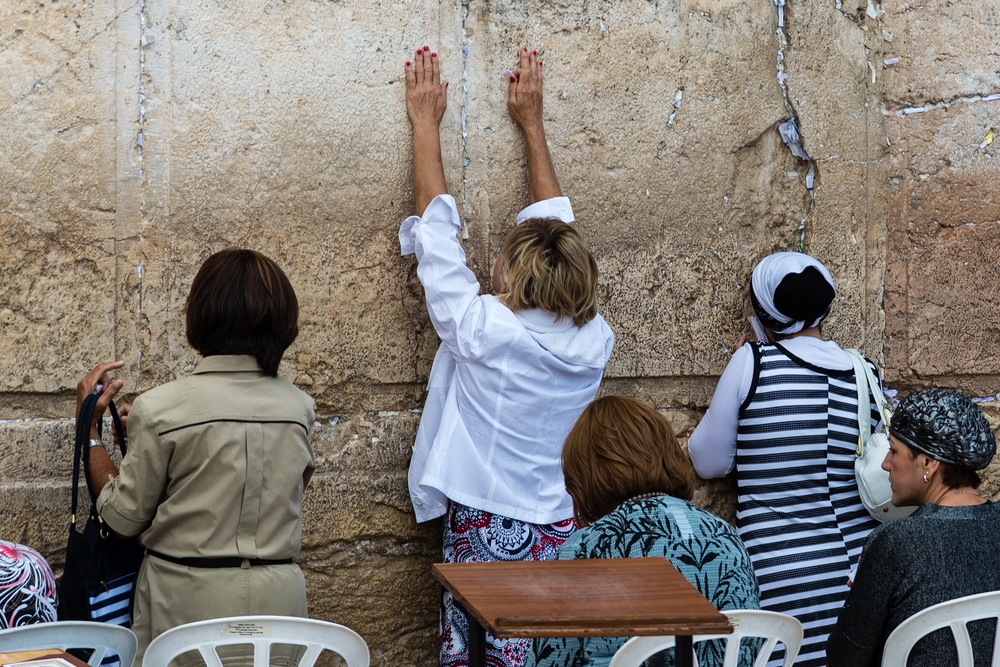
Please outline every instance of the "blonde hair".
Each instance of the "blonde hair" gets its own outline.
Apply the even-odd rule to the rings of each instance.
[[[562,465],[566,488],[573,501],[575,518],[582,525],[592,523],[614,511],[620,504],[635,496],[648,493],[661,493],[687,500],[692,499],[694,487],[694,471],[688,455],[682,450],[666,418],[647,404],[626,396],[610,395],[596,400],[584,410],[565,441],[562,453]]]
[[[596,316],[596,293],[598,270],[596,262],[586,246],[581,235],[574,227],[559,220],[545,219],[529,219],[511,230],[502,247],[502,270],[508,291],[498,297],[511,311],[538,308],[562,318],[569,317],[576,326],[584,325]]]

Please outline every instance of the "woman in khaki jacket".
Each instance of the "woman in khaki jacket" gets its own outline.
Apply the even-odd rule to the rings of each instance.
[[[187,340],[203,357],[190,375],[145,392],[120,411],[127,415],[128,452],[117,470],[98,439],[96,424],[124,382],[109,379],[107,372],[123,365],[120,361],[100,364],[78,384],[78,408],[86,394],[102,391],[95,413],[89,457],[91,483],[98,496],[97,509],[108,526],[121,536],[137,536],[147,552],[135,584],[133,628],[139,640],[138,665],[146,647],[155,637],[178,624],[229,616],[265,614],[306,617],[307,612],[304,576],[292,560],[300,551],[302,497],[315,465],[307,435],[315,420],[313,399],[276,374],[282,355],[297,335],[298,304],[293,288],[280,268],[269,258],[250,250],[225,250],[210,257],[195,276],[187,303]]]

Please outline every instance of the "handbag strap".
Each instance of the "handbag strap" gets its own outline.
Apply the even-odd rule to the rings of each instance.
[[[75,524],[78,502],[80,467],[82,461],[84,472],[84,479],[93,506],[97,499],[90,482],[89,461],[89,444],[90,426],[100,394],[89,394],[82,403],[77,421],[77,428],[74,452],[74,459],[71,510],[71,524]],[[123,458],[127,450],[124,430],[114,402],[110,401],[109,405],[113,426],[118,437],[118,443]],[[98,434],[102,434],[102,424],[98,421]]]
[[[858,393],[858,411],[859,437],[857,453],[859,457],[863,455],[863,444],[869,440],[872,434],[870,404],[869,397],[873,398],[880,415],[884,423],[888,424],[888,412],[887,405],[878,380],[874,375],[867,361],[858,350],[852,349],[844,350],[851,358],[853,364]]]
[[[74,450],[74,454],[71,508],[71,525],[75,525],[78,502],[80,465],[84,450],[84,438],[88,434],[97,398],[97,394],[91,394],[84,398],[77,416]]]

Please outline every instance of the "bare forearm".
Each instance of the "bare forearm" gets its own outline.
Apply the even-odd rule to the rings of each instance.
[[[429,204],[437,195],[447,194],[447,186],[445,181],[441,151],[439,131],[438,127],[426,126],[414,126],[413,147],[413,188],[416,214],[421,217]]]
[[[539,126],[526,128],[524,132],[528,165],[530,203],[561,196],[561,191],[548,148],[543,127]]]
[[[110,478],[117,477],[119,473],[104,447],[95,446],[89,448],[88,454],[89,458],[90,483],[95,495],[99,495]]]

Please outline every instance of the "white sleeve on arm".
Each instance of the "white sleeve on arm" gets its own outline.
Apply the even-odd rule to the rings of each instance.
[[[707,479],[723,477],[734,469],[736,452],[739,409],[748,394],[754,370],[754,360],[751,344],[745,344],[733,354],[732,358],[721,376],[707,412],[690,437],[688,444],[688,451],[695,469],[700,477]]]
[[[428,205],[422,217],[412,216],[402,223],[399,234],[402,255],[416,254],[418,262],[417,273],[425,292],[427,308],[435,330],[443,343],[457,355],[468,356],[475,345],[484,309],[479,295],[480,283],[466,264],[466,255],[458,237],[462,225],[454,199],[449,195],[438,195]]]
[[[568,224],[574,222],[575,218],[569,198],[564,196],[560,196],[539,201],[532,204],[520,211],[516,221],[518,225],[527,220],[539,218],[544,219],[558,219]]]

